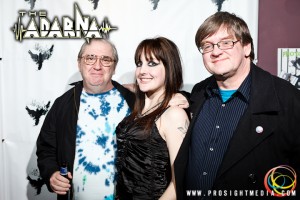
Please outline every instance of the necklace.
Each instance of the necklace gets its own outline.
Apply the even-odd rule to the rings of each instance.
[[[137,114],[136,118],[140,118],[144,116],[154,109],[155,108],[159,107],[162,103],[163,102],[160,102],[150,108],[142,114]]]

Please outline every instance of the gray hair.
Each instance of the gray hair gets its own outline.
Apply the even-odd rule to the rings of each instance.
[[[115,67],[117,64],[119,59],[118,58],[118,54],[117,50],[115,46],[112,42],[105,38],[91,38],[93,39],[89,39],[89,41],[85,41],[82,45],[78,54],[78,61],[81,58],[84,51],[87,45],[88,45],[93,41],[98,41],[105,42],[111,46],[113,50],[113,58],[115,61]]]

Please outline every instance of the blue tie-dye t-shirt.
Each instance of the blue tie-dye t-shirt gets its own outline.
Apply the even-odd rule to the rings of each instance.
[[[115,178],[116,172],[115,165],[116,143],[116,138],[115,129],[118,124],[125,116],[129,115],[130,110],[126,102],[117,89],[114,88],[107,92],[99,94],[88,94],[83,89],[80,99],[80,107],[77,125],[76,148],[73,175],[74,196],[76,200],[110,200],[114,199],[115,187]]]

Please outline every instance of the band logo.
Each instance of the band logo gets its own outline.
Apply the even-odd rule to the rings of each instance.
[[[112,27],[106,17],[102,22],[101,25],[98,24],[96,18],[92,18],[90,21],[90,17],[82,14],[79,7],[75,2],[74,7],[74,19],[67,16],[62,16],[62,22],[61,24],[56,16],[52,22],[47,18],[47,12],[43,10],[39,11],[19,11],[19,16],[16,22],[12,28],[12,30],[15,34],[15,39],[20,42],[24,39],[40,38],[41,39],[59,39],[72,38],[76,39],[81,38],[85,38],[88,42],[90,38],[108,38],[110,31],[118,29],[116,27]],[[31,18],[26,26],[22,24],[22,18],[27,15]]]

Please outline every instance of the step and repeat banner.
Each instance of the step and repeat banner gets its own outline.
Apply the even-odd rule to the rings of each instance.
[[[119,55],[119,62],[113,79],[122,83],[134,83],[134,53],[137,46],[142,39],[164,36],[174,41],[180,49],[184,70],[184,89],[190,91],[193,85],[209,76],[203,65],[201,55],[196,48],[194,40],[196,31],[202,22],[209,16],[218,11],[227,11],[235,13],[247,22],[257,48],[258,6],[258,0],[126,0],[82,0],[78,1],[62,0],[14,0],[0,2],[0,119],[0,200],[51,199],[56,199],[56,195],[49,192],[39,175],[36,159],[36,147],[35,143],[45,116],[56,98],[70,88],[69,84],[81,79],[77,66],[77,55],[82,43],[90,36],[108,37],[116,45]],[[88,30],[86,33],[81,30]]]

